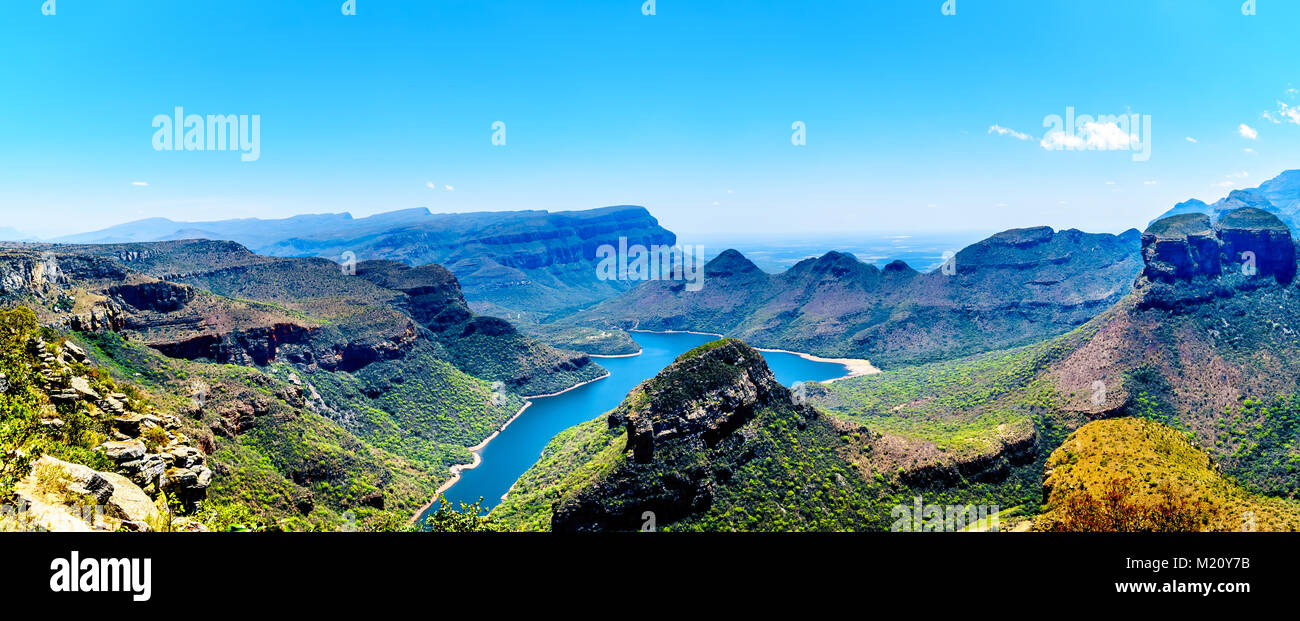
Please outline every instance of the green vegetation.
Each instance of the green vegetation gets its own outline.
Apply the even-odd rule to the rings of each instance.
[[[1035,521],[1038,530],[1077,531],[1185,531],[1300,530],[1300,503],[1267,497],[1249,492],[1217,471],[1210,456],[1190,442],[1185,434],[1154,421],[1131,418],[1094,421],[1072,433],[1047,461],[1048,510]]]

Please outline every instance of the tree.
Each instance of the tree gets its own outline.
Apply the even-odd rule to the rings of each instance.
[[[453,508],[450,502],[443,497],[439,497],[437,501],[439,505],[439,509],[425,520],[425,530],[430,532],[451,533],[494,532],[502,532],[503,528],[493,520],[484,514],[484,510],[481,505],[482,497],[471,505],[460,501],[459,509]]]

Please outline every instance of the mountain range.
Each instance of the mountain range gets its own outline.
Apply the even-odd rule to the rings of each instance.
[[[1190,199],[1176,205],[1155,220],[1160,220],[1170,216],[1188,213],[1196,213],[1208,215],[1214,220],[1224,213],[1243,207],[1253,207],[1269,212],[1277,217],[1292,230],[1299,230],[1296,225],[1300,225],[1300,170],[1288,170],[1252,189],[1233,190],[1224,198],[1212,204],[1208,204],[1198,199]]]
[[[690,292],[677,281],[651,281],[558,321],[562,324],[628,329],[705,331],[733,336],[764,347],[801,351],[823,356],[867,358],[884,368],[948,358],[1029,343],[1062,333],[1086,321],[1124,296],[1141,268],[1140,235],[1135,229],[1116,235],[1034,228],[1005,231],[959,251],[945,268],[922,274],[899,260],[881,269],[838,251],[802,261],[781,274],[767,274],[735,250],[727,250],[705,265],[704,289]]]
[[[525,405],[527,396],[560,392],[607,373],[590,355],[539,341],[583,343],[584,351],[627,346],[625,329],[700,330],[727,335],[687,353],[630,392],[618,407],[556,436],[488,517],[466,514],[468,525],[515,530],[951,530],[923,519],[930,505],[973,509],[961,529],[1048,530],[1292,530],[1299,529],[1300,305],[1296,241],[1284,217],[1300,203],[1300,186],[1288,172],[1253,192],[1234,193],[1211,207],[1184,203],[1144,230],[1111,235],[1041,227],[1006,231],[965,248],[941,268],[924,274],[899,261],[877,269],[839,251],[808,259],[777,275],[765,272],[734,250],[707,263],[703,290],[690,292],[676,280],[594,285],[594,245],[629,236],[648,244],[674,241],[643,208],[620,207],[576,213],[518,212],[444,217],[417,210],[354,220],[346,215],[188,225],[145,220],[67,243],[0,243],[0,493],[37,508],[41,523],[56,529],[222,530],[402,529]],[[791,390],[778,383],[756,346],[872,359],[884,372]],[[88,522],[75,516],[87,502],[110,510]],[[482,310],[526,306],[508,320]],[[915,504],[916,516],[900,521],[897,512]],[[464,290],[456,266],[476,285]]]
[[[1156,222],[1141,237],[1142,270],[1131,291],[1106,311],[1067,333],[1030,345],[837,381],[811,389],[807,409],[770,382],[754,351],[735,340],[724,340],[681,356],[675,364],[634,390],[619,408],[557,437],[493,515],[513,528],[551,530],[636,530],[647,511],[658,518],[657,528],[674,530],[900,529],[895,510],[921,504],[964,507],[993,505],[1003,528],[1015,530],[1294,530],[1300,527],[1295,444],[1299,430],[1300,293],[1295,290],[1296,249],[1286,225],[1266,211],[1244,206],[1211,223],[1207,215],[1181,215]],[[1253,252],[1259,260],[1247,269],[1240,253]],[[941,519],[926,530],[952,529]]]
[[[249,219],[206,222],[177,222],[163,218],[140,220],[97,231],[49,240],[60,244],[112,244],[193,239],[236,241],[258,255],[282,257],[319,257],[337,261],[393,260],[413,266],[440,264],[455,274],[476,311],[512,318],[542,318],[559,310],[587,305],[629,287],[625,281],[595,279],[596,249],[603,244],[618,245],[621,236],[631,244],[675,244],[676,236],[661,227],[643,206],[615,206],[589,210],[564,212],[522,211],[435,214],[424,208],[395,211],[357,219],[346,213],[296,216],[279,220]]]

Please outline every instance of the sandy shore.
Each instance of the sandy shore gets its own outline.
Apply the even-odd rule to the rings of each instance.
[[[444,493],[460,480],[462,471],[476,469],[482,462],[481,452],[494,439],[516,420],[533,404],[531,399],[555,396],[565,393],[585,385],[607,378],[611,375],[607,371],[604,375],[577,384],[558,392],[547,394],[526,396],[524,405],[508,420],[495,431],[478,444],[468,448],[472,455],[472,462],[468,464],[454,464],[449,467],[451,475],[438,489],[431,500],[414,513],[408,522],[414,525],[418,522],[420,515],[430,508]]]
[[[848,375],[820,382],[827,384],[844,379],[879,373],[882,371],[865,359],[839,358],[825,358],[801,352],[777,349],[760,348],[756,347],[759,351],[766,352],[783,353],[795,355],[807,360],[815,362],[840,364],[846,367],[849,371]]]
[[[579,383],[560,391],[552,393],[526,396],[523,398],[528,399],[532,399],[556,396],[563,394],[583,386],[609,377],[610,374],[607,370],[606,373],[598,377]]]
[[[634,353],[628,354],[593,354],[587,353],[586,356],[593,358],[623,358],[639,356],[643,352],[639,351]]]
[[[765,352],[791,354],[813,362],[840,364],[848,369],[848,375],[820,382],[828,384],[839,380],[873,374],[882,372],[867,359],[837,358],[826,358],[802,352],[771,348],[755,347],[758,351]],[[663,334],[692,334],[725,338],[723,334],[703,332],[678,330],[656,331],[640,329],[632,329],[628,332],[637,332]]]

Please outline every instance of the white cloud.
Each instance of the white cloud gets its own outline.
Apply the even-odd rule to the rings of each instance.
[[[454,187],[451,185],[446,185],[444,186],[447,191],[454,191]]]
[[[1245,179],[1249,177],[1249,174],[1246,170],[1234,173],[1230,173],[1225,176],[1227,180],[1212,184],[1213,187],[1224,188],[1235,188],[1242,184]]]
[[[1117,184],[1117,182],[1113,181],[1108,181],[1104,183],[1109,186],[1113,186]]]
[[[1245,148],[1244,147],[1243,152],[1249,154],[1254,154],[1257,152],[1252,148]]]
[[[1159,182],[1153,180],[1149,180],[1147,181],[1143,181],[1144,185],[1157,185],[1158,183]]]
[[[131,185],[139,187],[146,187],[149,185],[147,182],[141,181],[132,181]]]
[[[1192,137],[1188,136],[1187,138],[1186,136],[1186,141],[1192,143],[1198,143],[1198,140]]]
[[[1279,108],[1278,112],[1283,118],[1286,121],[1293,124],[1300,124],[1300,106],[1291,106],[1283,102],[1278,102]]]
[[[1140,137],[1121,128],[1116,122],[1088,122],[1083,124],[1078,134],[1070,135],[1062,131],[1051,131],[1039,142],[1043,148],[1049,150],[1065,149],[1070,150],[1084,149],[1103,150],[1119,150],[1128,149],[1140,143]]]
[[[1256,140],[1258,137],[1258,131],[1243,123],[1239,125],[1238,132],[1242,137],[1251,140]]]
[[[1009,128],[1003,127],[997,124],[994,124],[988,128],[988,134],[996,134],[1002,136],[1009,136],[1022,141],[1029,140],[1032,138],[1030,135],[1020,132],[1014,130]]]
[[[720,202],[718,201],[713,201],[712,204],[714,206],[720,206]]]
[[[427,181],[425,185],[430,189],[435,190],[437,189],[437,185],[431,181]]]

